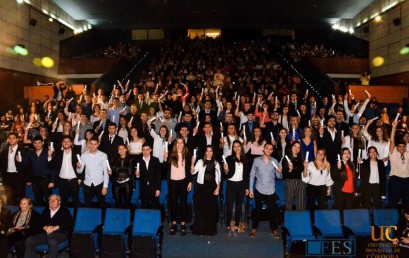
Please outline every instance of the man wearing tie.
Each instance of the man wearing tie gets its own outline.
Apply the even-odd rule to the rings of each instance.
[[[116,135],[116,133],[117,125],[113,123],[108,126],[108,134],[104,134],[101,138],[101,145],[100,143],[99,150],[100,150],[108,155],[108,157],[112,157],[116,155],[117,153],[118,147],[119,145],[124,143],[123,138],[120,136]]]
[[[14,205],[18,204],[20,199],[25,196],[25,182],[23,172],[18,170],[16,166],[16,157],[19,151],[23,155],[24,147],[18,144],[17,137],[17,133],[12,132],[8,135],[7,144],[3,150],[0,155],[0,167],[2,175],[3,183],[5,190],[7,198],[7,203],[10,205]]]
[[[138,96],[138,101],[137,105],[138,107],[137,114],[140,115],[144,112],[147,113],[148,113],[148,109],[149,109],[148,103],[144,101],[144,95],[141,93],[139,93]]]
[[[245,132],[246,138],[249,142],[252,139],[253,135],[253,129],[256,127],[260,127],[260,125],[259,123],[254,121],[255,118],[254,113],[251,109],[247,114],[247,122],[243,123],[242,126],[242,134],[244,138],[244,134],[243,133]]]
[[[144,209],[149,209],[147,208],[155,209],[159,209],[159,199],[161,188],[161,165],[158,158],[151,156],[152,149],[149,145],[145,143],[142,148],[142,158],[137,160],[137,165],[136,176],[140,181],[140,186],[141,208]]]

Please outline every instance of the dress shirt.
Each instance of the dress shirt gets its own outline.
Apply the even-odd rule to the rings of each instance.
[[[379,184],[380,180],[379,179],[379,174],[378,165],[377,161],[373,162],[371,160],[370,165],[370,172],[369,183],[372,184]]]
[[[50,218],[53,218],[56,213],[57,213],[60,208],[60,206],[58,206],[57,209],[53,210],[50,208],[49,207],[50,213]]]
[[[253,192],[255,180],[256,182],[256,188],[259,193],[266,195],[271,195],[275,193],[275,180],[283,177],[282,173],[277,172],[272,162],[278,165],[278,161],[271,157],[266,165],[265,161],[263,160],[263,156],[254,159],[250,175],[250,180],[249,189]]]
[[[390,157],[391,167],[390,176],[396,176],[402,178],[409,178],[409,151],[407,151],[402,155],[401,153],[397,151],[396,146],[392,153],[390,153]]]
[[[76,175],[74,170],[72,166],[72,150],[69,151],[71,152],[67,153],[64,151],[63,150],[63,155],[62,164],[60,172],[59,177],[63,179],[71,179],[76,178]]]
[[[144,162],[145,161],[147,171],[149,169],[150,155],[149,157],[145,158],[147,157],[143,157]]]
[[[335,140],[336,134],[337,133],[336,129],[332,130],[328,129],[329,134],[330,134],[333,141]]]
[[[12,173],[18,172],[15,164],[15,156],[17,151],[18,145],[16,144],[12,149],[12,151],[9,150],[11,150],[11,146],[9,147],[7,168],[7,172]]]
[[[88,151],[87,151],[81,155],[81,167],[77,169],[77,173],[82,173],[85,166],[85,173],[84,184],[88,186],[92,185],[96,186],[102,183],[104,188],[108,188],[109,178],[107,171],[107,163],[106,165],[107,155],[103,152],[97,150],[96,153],[92,154]]]

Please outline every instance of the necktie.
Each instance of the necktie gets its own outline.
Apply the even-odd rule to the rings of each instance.
[[[10,146],[10,153],[14,152],[13,151],[13,148],[14,147]]]
[[[145,132],[146,128],[146,123],[143,123],[143,132]]]
[[[402,153],[401,156],[402,164],[405,164],[405,157]]]
[[[112,145],[113,137],[109,137],[109,140]]]

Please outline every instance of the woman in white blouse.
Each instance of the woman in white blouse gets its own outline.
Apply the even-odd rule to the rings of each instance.
[[[364,137],[368,140],[368,148],[372,146],[373,146],[377,149],[378,155],[378,159],[382,160],[383,161],[385,166],[387,166],[389,158],[389,150],[390,142],[389,137],[385,130],[382,126],[378,126],[373,130],[371,134],[368,132],[368,128],[370,125],[374,120],[369,120],[365,126],[364,129],[363,133]]]
[[[317,151],[315,160],[309,163],[307,167],[305,167],[302,176],[302,181],[308,184],[306,189],[307,195],[307,209],[313,210],[315,206],[315,201],[318,200],[318,209],[325,209],[326,197],[331,195],[331,187],[334,183],[331,177],[330,170],[330,165],[326,158],[326,154],[325,149],[319,148]]]
[[[236,126],[233,124],[229,124],[227,130],[227,134],[226,136],[221,138],[220,141],[219,147],[222,148],[223,148],[223,155],[226,157],[231,155],[232,154],[232,150],[233,142],[236,140],[240,140],[238,141],[243,142],[242,138],[240,138],[237,134],[236,130]]]
[[[358,158],[366,159],[367,157],[366,145],[366,141],[358,124],[353,124],[351,127],[349,135],[344,137],[342,145],[342,148],[346,147],[350,150],[351,154],[351,160],[354,164],[357,169],[357,164]]]
[[[142,153],[142,147],[145,142],[145,139],[143,138],[139,138],[139,133],[135,127],[132,127],[130,130],[130,134],[129,139],[127,142],[127,147],[129,151],[130,155],[136,156],[137,155],[141,155]]]
[[[221,178],[220,167],[219,163],[215,159],[213,150],[211,146],[207,146],[205,153],[204,158],[199,160],[194,167],[195,157],[192,158],[191,173],[194,174],[198,173],[195,191],[196,192],[195,217],[193,230],[193,234],[198,235],[204,235],[211,236],[217,234],[217,227],[218,213],[217,198],[219,194]]]
[[[89,150],[89,146],[88,145],[90,140],[94,135],[94,131],[91,129],[87,129],[84,134],[84,139],[80,140],[78,140],[79,138],[79,131],[78,128],[75,132],[74,145],[81,146],[81,153],[85,153],[84,152]]]
[[[159,160],[162,165],[162,169],[161,174],[163,179],[167,179],[167,175],[166,166],[163,165],[164,161],[164,152],[168,153],[169,152],[168,147],[170,136],[170,134],[168,128],[164,125],[162,125],[159,129],[159,134],[156,134],[155,130],[150,127],[150,123],[148,123],[150,133],[153,138],[153,148],[152,155],[157,158],[159,159]]]

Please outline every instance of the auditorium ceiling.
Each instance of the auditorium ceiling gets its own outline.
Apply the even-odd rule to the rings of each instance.
[[[251,28],[257,27],[284,28],[293,28],[324,27],[334,23],[341,18],[352,18],[374,0],[251,0],[52,0],[76,20],[85,20],[97,27],[104,28],[177,28],[196,27]]]

